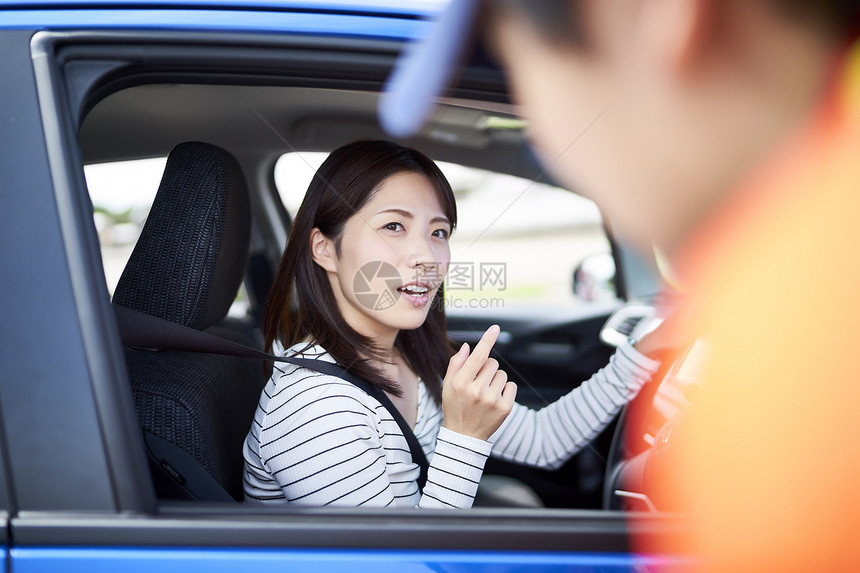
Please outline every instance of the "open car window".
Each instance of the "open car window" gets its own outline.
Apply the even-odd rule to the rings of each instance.
[[[374,136],[376,96],[370,91],[331,81],[317,87],[304,75],[288,78],[280,62],[271,69],[271,76],[238,81],[215,67],[198,72],[195,82],[181,82],[183,69],[195,70],[204,43],[182,57],[184,46],[171,45],[158,55],[168,63],[159,76],[135,78],[115,84],[92,101],[77,133],[95,227],[100,240],[108,291],[112,292],[144,222],[164,166],[164,155],[183,141],[204,141],[219,145],[237,157],[248,182],[252,214],[250,274],[263,285],[275,270],[283,245],[275,219],[287,220],[279,211],[282,207],[294,214],[312,174],[326,155],[300,151],[296,158],[306,173],[302,177],[289,170],[289,149],[332,149],[356,137],[351,129]],[[523,390],[524,402],[538,408],[568,392],[606,362],[609,350],[600,345],[597,333],[606,315],[594,302],[617,303],[614,292],[606,299],[578,299],[573,292],[574,271],[588,256],[608,256],[611,247],[595,205],[567,191],[532,181],[540,172],[531,166],[520,134],[479,134],[486,146],[461,149],[448,141],[428,140],[415,145],[437,161],[455,186],[461,218],[452,243],[455,276],[449,277],[449,297],[466,303],[449,304],[449,332],[454,340],[475,343],[471,335],[486,328],[482,321],[501,321],[506,337],[503,359],[519,379],[528,382],[532,395]],[[533,471],[517,474],[506,465],[487,466],[486,475],[512,477],[534,488],[545,506],[524,511],[503,505],[441,515],[417,511],[379,512],[362,508],[257,508],[239,503],[218,505],[212,500],[157,498],[155,509],[110,530],[115,543],[287,548],[304,547],[497,551],[501,545],[515,549],[625,551],[625,521],[619,512],[598,512],[606,443],[596,442],[556,472]],[[132,416],[138,397],[124,386],[130,380],[105,376],[104,384],[128,394],[125,415]],[[255,46],[230,64],[239,78],[247,62],[262,67]],[[451,106],[458,124],[484,112],[478,100],[474,107]],[[289,48],[268,54],[275,62],[285,54],[304,55]],[[561,306],[587,309],[579,315],[557,312]],[[514,536],[495,536],[500,519]],[[337,115],[349,112],[355,119],[341,125]],[[151,168],[146,178],[135,171],[148,161]],[[506,164],[524,177],[500,173]],[[131,182],[144,188],[139,195],[130,191]],[[114,52],[106,48],[98,54],[109,59]],[[211,56],[220,61],[223,51],[215,50]]]
[[[166,157],[148,159],[121,161],[85,165],[84,171],[93,209],[94,222],[98,233],[108,290],[112,294],[137,240],[156,194],[166,161]]]

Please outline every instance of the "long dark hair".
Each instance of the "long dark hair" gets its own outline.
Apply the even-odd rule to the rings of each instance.
[[[384,376],[371,362],[370,358],[385,360],[371,338],[360,334],[347,324],[340,312],[326,272],[313,261],[310,238],[315,227],[335,243],[338,257],[341,237],[346,221],[368,203],[384,181],[397,173],[412,172],[425,176],[431,183],[444,212],[454,228],[456,224],[456,204],[450,185],[434,162],[416,150],[387,141],[359,141],[341,147],[331,153],[315,174],[293,223],[280,265],[265,306],[264,327],[266,350],[271,352],[274,341],[279,340],[285,348],[307,339],[321,345],[344,368],[395,395],[401,395],[398,385]],[[424,382],[434,399],[441,404],[441,380],[453,351],[447,332],[443,301],[444,295],[442,285],[432,301],[426,320],[418,329],[400,331],[394,343],[406,362]],[[294,316],[293,296],[298,310]]]

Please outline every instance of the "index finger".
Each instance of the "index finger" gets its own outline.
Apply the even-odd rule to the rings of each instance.
[[[467,358],[460,371],[467,375],[470,379],[475,377],[482,366],[489,356],[492,349],[498,337],[500,330],[499,325],[491,325],[483,335],[468,358]]]

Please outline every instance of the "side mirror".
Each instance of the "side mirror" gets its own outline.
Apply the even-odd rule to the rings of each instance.
[[[591,302],[598,302],[614,300],[618,297],[615,282],[616,271],[615,262],[611,254],[607,253],[601,253],[588,256],[573,270],[573,294],[583,300]]]

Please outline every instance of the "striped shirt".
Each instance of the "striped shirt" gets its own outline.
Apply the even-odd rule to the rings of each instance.
[[[412,460],[407,440],[388,411],[374,398],[345,380],[291,364],[278,363],[265,387],[244,445],[244,494],[248,503],[289,503],[311,505],[444,508],[471,508],[487,456],[548,469],[557,468],[594,438],[660,366],[628,345],[618,349],[607,365],[586,382],[539,412],[518,404],[488,442],[442,428],[442,411],[419,379],[417,422],[413,430],[429,461],[427,481],[422,493],[417,484],[420,469]],[[286,350],[286,355],[335,362],[323,348],[298,344]]]

